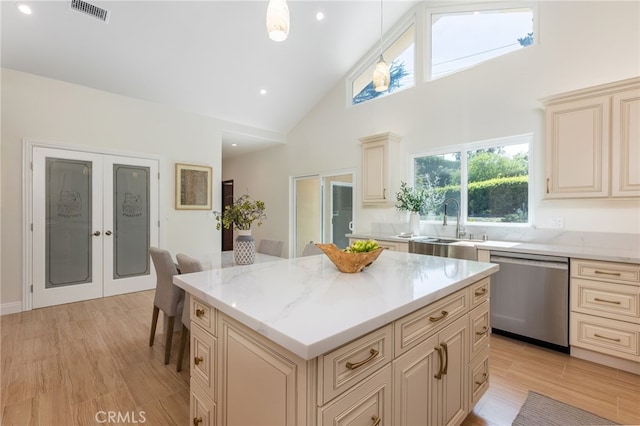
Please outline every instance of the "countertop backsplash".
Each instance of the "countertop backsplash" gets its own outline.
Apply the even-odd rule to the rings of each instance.
[[[480,241],[485,233],[490,241],[504,241],[524,243],[544,244],[590,248],[630,250],[640,252],[640,234],[634,234],[567,231],[548,229],[537,229],[529,227],[505,227],[495,226],[465,225],[464,228],[467,233],[464,238],[469,238],[470,234]],[[354,234],[370,234],[374,236],[394,236],[404,233],[409,232],[408,223],[392,223],[388,222],[380,223],[373,222],[369,232],[354,232]],[[455,222],[447,226],[421,223],[421,235],[453,238],[455,233]]]

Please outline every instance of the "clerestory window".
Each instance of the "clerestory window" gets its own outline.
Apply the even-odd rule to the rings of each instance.
[[[370,58],[368,66],[358,72],[354,78],[350,79],[351,83],[351,104],[354,105],[404,89],[415,85],[415,77],[414,73],[415,67],[415,25],[411,24],[408,28],[404,29],[383,52],[383,56],[390,68],[390,81],[389,90],[382,92],[376,92],[373,87],[372,76],[376,60],[380,54],[379,49],[374,57]]]
[[[429,72],[427,79],[435,79],[475,65],[487,60],[524,48],[533,44],[535,40],[534,29],[534,12],[533,7],[489,8],[476,5],[461,7],[431,10],[427,13],[429,30],[426,35],[430,53],[426,59],[429,63],[426,68]]]

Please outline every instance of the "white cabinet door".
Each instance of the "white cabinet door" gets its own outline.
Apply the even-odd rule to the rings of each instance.
[[[611,195],[617,197],[640,196],[640,88],[636,88],[614,95],[612,99],[612,181]]]
[[[545,198],[583,198],[608,196],[610,107],[609,95],[549,105],[546,109],[546,167]]]

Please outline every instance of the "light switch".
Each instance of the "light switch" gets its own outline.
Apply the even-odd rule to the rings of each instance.
[[[550,228],[555,229],[561,229],[564,227],[564,223],[563,218],[559,218],[555,217],[556,218],[550,218]]]

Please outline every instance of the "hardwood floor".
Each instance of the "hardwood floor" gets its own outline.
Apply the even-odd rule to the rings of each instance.
[[[164,339],[158,333],[154,347],[147,346],[152,312],[153,291],[136,293],[41,309],[0,317],[0,400],[2,425],[48,425],[52,426],[114,424],[105,417],[121,415],[117,424],[189,425],[189,365],[177,374],[175,366],[180,334],[175,334],[170,365],[163,365]],[[467,425],[510,425],[530,389],[623,424],[640,424],[640,376],[595,364],[498,336],[491,336],[491,388],[463,423]]]

